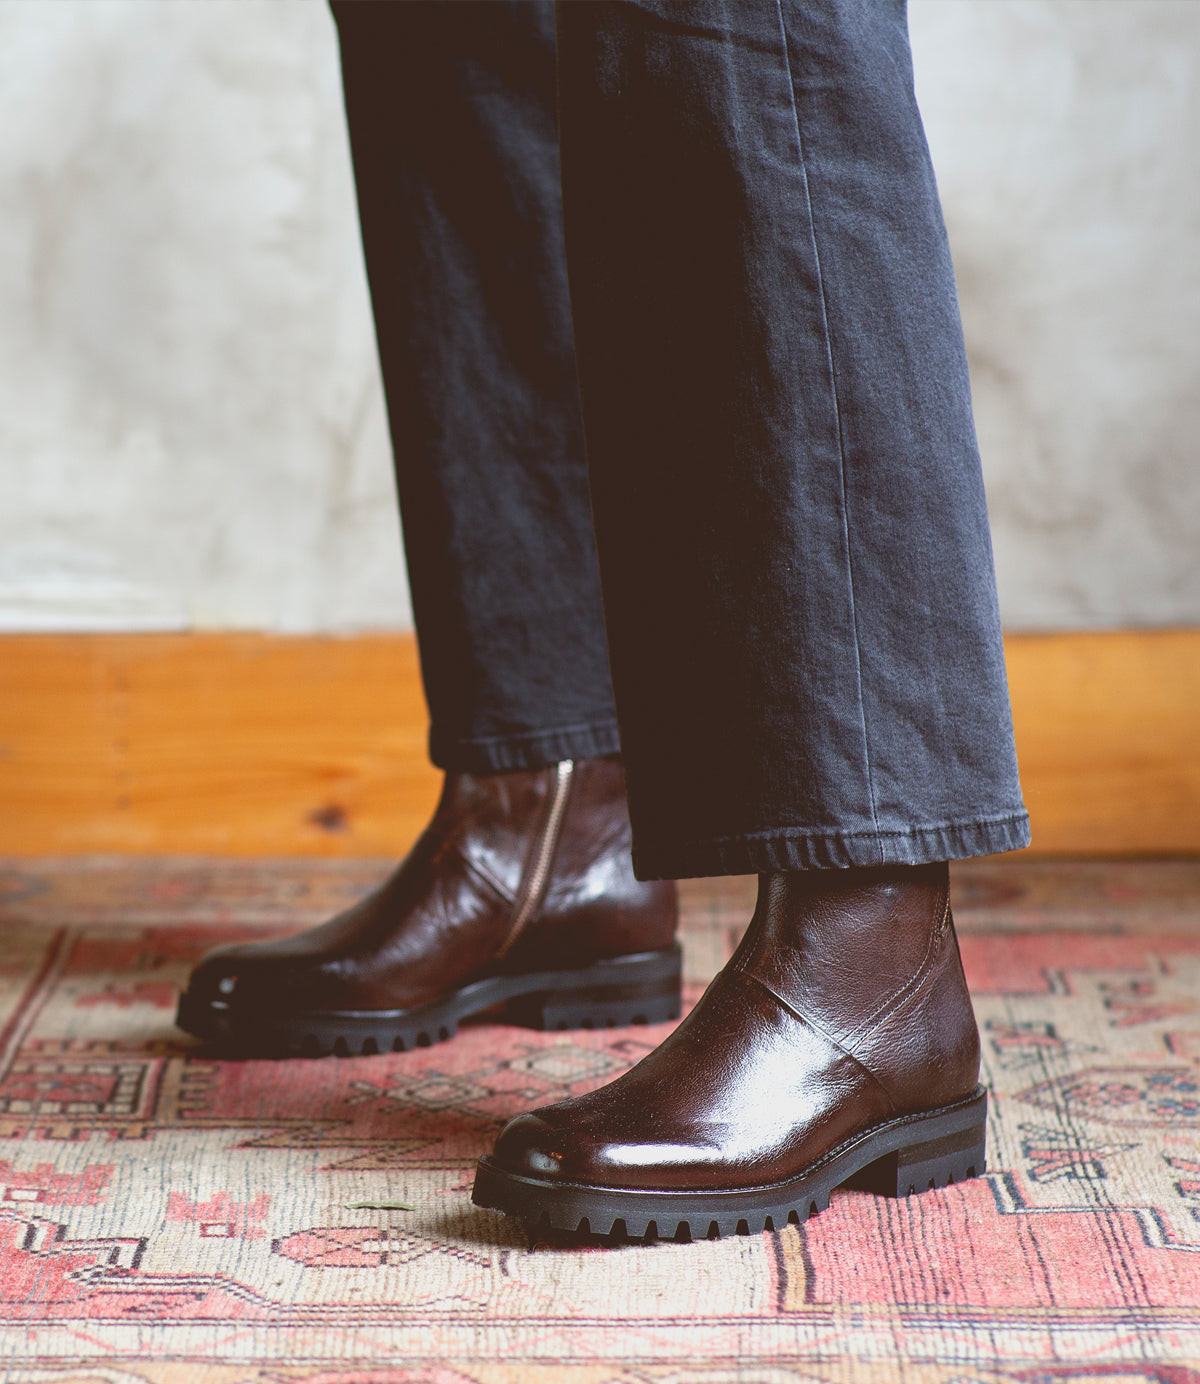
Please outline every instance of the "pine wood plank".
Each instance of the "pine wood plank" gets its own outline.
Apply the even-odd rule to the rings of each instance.
[[[412,636],[292,637],[245,634],[17,635],[0,637],[0,854],[86,853],[399,855],[424,824],[436,796],[440,776],[425,760],[426,714]],[[1019,753],[1038,854],[1200,854],[1200,630],[1011,636],[1006,640]]]
[[[1008,636],[1006,648],[1019,761],[1038,852],[1074,854],[1163,854],[1200,852],[1200,630],[1154,630],[1055,635]]]
[[[410,637],[298,638],[243,634],[14,636],[0,639],[0,850],[15,854],[99,852],[393,855],[407,847],[429,814],[441,778],[425,760],[426,715],[414,642]]]

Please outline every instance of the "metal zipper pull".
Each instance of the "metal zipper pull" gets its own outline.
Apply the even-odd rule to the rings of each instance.
[[[528,873],[518,896],[508,933],[496,956],[501,957],[507,953],[542,903],[549,881],[550,874],[560,835],[575,768],[574,761],[567,759],[553,766],[549,805]]]

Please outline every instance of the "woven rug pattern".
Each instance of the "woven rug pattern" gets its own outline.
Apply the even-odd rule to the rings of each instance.
[[[957,869],[955,910],[983,1037],[991,1106],[987,1176],[902,1202],[846,1191],[806,1226],[688,1246],[530,1247],[519,1226],[468,1202],[474,1162],[510,1114],[606,1083],[660,1041],[670,1026],[548,1035],[496,1023],[470,1022],[454,1042],[410,1053],[281,1062],[214,1062],[171,1025],[176,997],[192,963],[213,944],[307,927],[359,895],[382,875],[377,862],[0,861],[0,1377],[15,1384],[439,1384],[884,1384],[1200,1384],[1200,864],[974,863]],[[726,959],[752,911],[751,880],[686,884],[684,939],[690,999]]]

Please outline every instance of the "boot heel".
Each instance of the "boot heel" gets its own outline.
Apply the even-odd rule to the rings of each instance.
[[[579,973],[578,981],[522,996],[509,1002],[508,1015],[512,1022],[540,1030],[591,1029],[666,1022],[678,1018],[681,1011],[680,955],[676,947],[663,952],[599,964]]]
[[[872,1162],[841,1184],[845,1188],[871,1192],[877,1195],[903,1197],[956,1183],[982,1175],[986,1169],[986,1126],[982,1123],[941,1137],[907,1145]]]

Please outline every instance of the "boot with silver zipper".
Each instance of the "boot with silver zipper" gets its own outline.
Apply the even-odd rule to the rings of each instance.
[[[402,1051],[451,1038],[460,1020],[503,1004],[501,1018],[538,1028],[600,1027],[667,1021],[680,1013],[680,956],[676,941],[677,901],[673,882],[639,883],[633,876],[623,770],[619,757],[561,762],[548,768],[491,775],[448,774],[434,817],[409,855],[378,890],[323,925],[289,938],[221,947],[200,961],[179,1004],[178,1026],[235,1055],[315,1055]]]

